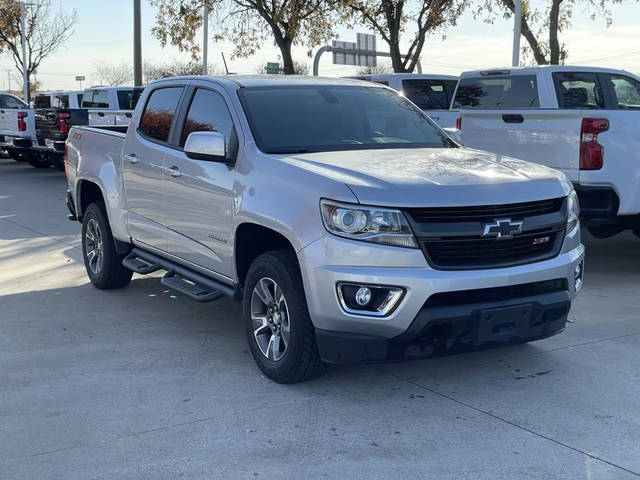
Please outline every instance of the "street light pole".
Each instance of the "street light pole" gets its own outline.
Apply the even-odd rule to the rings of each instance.
[[[522,0],[515,0],[514,23],[513,43],[512,62],[512,66],[519,66],[520,40],[521,34],[522,12]]]
[[[134,65],[134,82],[135,86],[142,86],[142,63],[141,40],[141,4],[140,0],[134,0],[134,10],[133,14],[134,20],[134,53],[133,57]]]
[[[28,84],[28,70],[26,48],[26,6],[24,2],[20,2],[21,28],[21,39],[23,59],[23,99],[27,104],[29,103]]]
[[[202,71],[203,75],[207,75],[208,65],[207,66],[208,58],[208,19],[209,15],[208,8],[208,4],[207,0],[204,0],[203,15],[203,58]]]

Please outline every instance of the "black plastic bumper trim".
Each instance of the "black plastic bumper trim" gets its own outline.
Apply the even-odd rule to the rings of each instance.
[[[402,334],[392,339],[374,336],[316,329],[316,340],[321,358],[328,363],[364,363],[425,358],[465,352],[531,341],[549,337],[562,331],[565,327],[571,304],[568,290],[497,302],[486,302],[443,307],[423,308],[418,314],[409,328]],[[528,320],[524,322],[514,318],[514,329],[506,334],[502,331],[496,334],[495,338],[487,337],[487,329],[480,325],[481,320],[486,322],[487,311],[499,317],[500,313],[508,315],[517,315],[520,310],[528,312]],[[484,332],[480,338],[478,331]]]

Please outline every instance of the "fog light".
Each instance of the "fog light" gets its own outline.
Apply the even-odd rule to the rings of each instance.
[[[337,286],[337,293],[340,304],[344,311],[353,314],[384,317],[390,315],[399,303],[404,294],[405,290],[399,287],[354,284],[346,283],[339,283]]]
[[[581,261],[575,266],[574,271],[574,283],[575,291],[577,292],[581,289],[583,281],[583,262]]]
[[[367,287],[360,287],[356,293],[355,298],[356,301],[359,306],[364,306],[368,305],[371,299],[371,290]]]

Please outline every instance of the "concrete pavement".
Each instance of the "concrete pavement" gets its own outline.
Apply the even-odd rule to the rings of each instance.
[[[79,224],[66,221],[64,174],[52,169],[43,171],[8,160],[0,160],[0,479],[233,479],[238,478],[461,479],[639,479],[640,475],[640,239],[628,234],[603,241],[584,239],[588,249],[585,286],[570,315],[570,324],[563,334],[536,343],[445,358],[383,365],[335,367],[317,381],[291,386],[277,385],[262,376],[250,357],[240,322],[240,306],[229,300],[200,305],[164,289],[157,278],[136,276],[128,288],[117,291],[96,291],[87,281],[79,247]]]

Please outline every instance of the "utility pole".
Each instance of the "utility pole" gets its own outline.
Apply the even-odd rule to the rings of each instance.
[[[134,10],[133,14],[134,20],[134,29],[133,33],[134,37],[134,53],[133,57],[134,67],[134,82],[135,86],[142,86],[142,63],[141,40],[141,4],[140,0],[134,0]]]
[[[29,76],[28,69],[26,49],[26,6],[24,2],[20,2],[21,26],[21,37],[23,65],[23,100],[29,105],[29,95],[28,80]]]
[[[11,90],[11,69],[6,69],[6,70],[8,77],[8,91],[10,94]]]
[[[208,58],[208,19],[209,15],[208,8],[208,4],[207,0],[204,0],[203,15],[203,60],[202,71],[203,75],[207,75],[208,65],[207,66]]]
[[[520,42],[521,33],[522,13],[522,0],[515,0],[514,24],[513,43],[512,66],[519,66]]]

